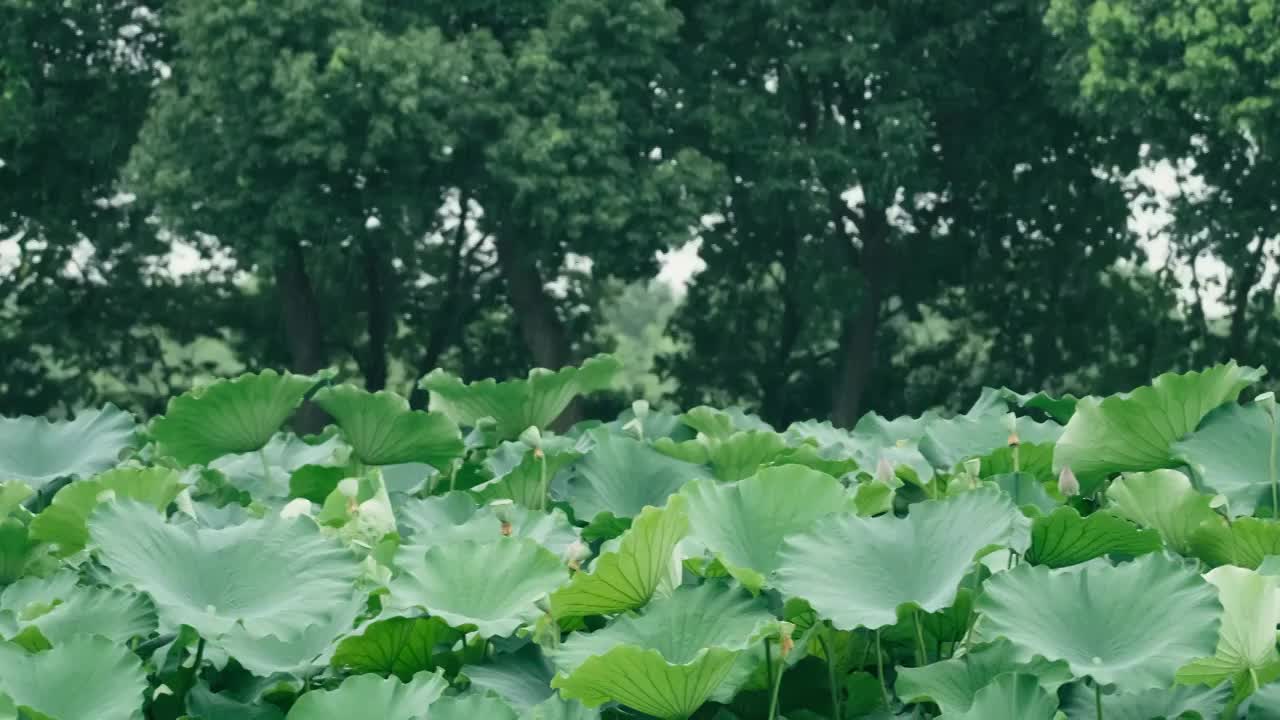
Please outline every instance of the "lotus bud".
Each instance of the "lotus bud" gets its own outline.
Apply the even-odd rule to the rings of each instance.
[[[969,481],[970,489],[976,488],[980,478],[981,462],[981,458],[973,458],[963,462],[963,466],[964,472]]]
[[[511,512],[514,507],[514,502],[510,499],[498,499],[489,503],[489,507],[493,510],[494,514],[497,518],[504,526],[509,528],[511,521]],[[504,532],[503,535],[509,535],[509,532]]]
[[[581,569],[581,562],[589,553],[589,547],[580,541],[575,541],[566,548],[565,557],[567,564],[572,570],[577,571]]]
[[[1276,400],[1274,392],[1267,392],[1259,395],[1255,398],[1254,402],[1262,406],[1269,416],[1274,420],[1276,416]]]
[[[892,464],[887,458],[882,457],[878,462],[875,475],[875,479],[883,484],[894,485],[895,470]]]
[[[779,646],[781,658],[785,658],[794,648],[794,644],[793,633],[796,627],[793,623],[783,621],[779,623]]]
[[[520,434],[519,438],[521,442],[533,448],[540,448],[542,444],[542,439],[540,431],[536,426],[530,426]]]
[[[1059,474],[1058,485],[1059,492],[1068,497],[1079,495],[1081,490],[1079,482],[1077,478],[1069,466],[1065,466]]]
[[[510,537],[512,534],[513,528],[511,523],[506,521],[502,521],[500,528],[500,534],[505,537]]]
[[[359,489],[359,480],[356,478],[346,478],[338,482],[337,489],[340,493],[348,498],[354,498],[358,495]]]
[[[1015,431],[1010,432],[1007,439],[1007,445],[1011,447],[1015,447],[1020,445],[1020,439],[1015,429]]]
[[[285,519],[291,519],[306,515],[311,516],[311,502],[304,498],[297,498],[286,504],[280,511],[280,516]]]
[[[633,402],[631,406],[635,418],[640,419],[644,419],[649,414],[650,408],[649,401],[641,399]]]

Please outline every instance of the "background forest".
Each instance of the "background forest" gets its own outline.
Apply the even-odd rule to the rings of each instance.
[[[959,409],[984,385],[1105,393],[1142,384],[1163,370],[1197,368],[1225,358],[1262,365],[1279,350],[1280,18],[1275,0],[856,0],[418,0],[0,0],[0,412],[60,415],[107,400],[146,414],[202,378],[269,366],[309,372],[329,366],[369,387],[402,391],[435,366],[472,379],[561,366],[598,351],[616,351],[626,364],[627,394],[677,406],[741,404],[780,426],[802,417],[828,417],[845,426],[870,409],[892,416],[943,404]]]

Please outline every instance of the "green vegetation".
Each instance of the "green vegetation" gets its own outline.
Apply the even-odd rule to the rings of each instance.
[[[1164,376],[1126,393],[1070,399],[989,389],[965,414],[862,418],[851,431],[805,420],[780,432],[756,416],[702,406],[674,415],[639,402],[615,421],[585,420],[557,433],[550,427],[583,396],[632,382],[618,361],[604,355],[555,372],[536,370],[524,379],[467,383],[438,370],[425,377],[433,409],[414,411],[404,397],[316,377],[266,371],[213,382],[171,399],[168,413],[143,424],[113,407],[68,421],[0,417],[0,436],[23,439],[0,450],[0,718],[136,720],[431,718],[736,720],[921,718],[1023,720],[1275,717],[1280,711],[1280,520],[1275,519],[1273,435],[1256,428],[1275,405],[1270,394],[1241,403],[1266,370],[1229,364]],[[295,433],[312,401],[335,419],[317,435]]]

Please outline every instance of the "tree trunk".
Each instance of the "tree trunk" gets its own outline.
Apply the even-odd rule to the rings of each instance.
[[[535,260],[517,238],[513,238],[510,233],[499,232],[496,239],[499,267],[506,284],[511,305],[523,338],[536,366],[556,370],[573,362],[567,331],[556,313],[553,301],[546,293],[542,276]],[[580,406],[574,402],[553,424],[553,428],[561,431],[581,419],[582,413]]]
[[[387,347],[394,324],[390,302],[387,294],[388,284],[386,257],[373,239],[366,236],[362,241],[362,252],[366,287],[368,348],[363,369],[366,387],[370,392],[385,389],[388,377],[388,366]]]
[[[1261,276],[1265,262],[1265,240],[1259,239],[1259,249],[1249,257],[1250,261],[1243,267],[1236,267],[1233,278],[1232,307],[1226,351],[1224,360],[1236,360],[1247,363],[1246,349],[1248,334],[1248,309],[1251,292]]]
[[[288,238],[284,244],[284,255],[277,261],[276,271],[286,340],[292,360],[292,371],[303,374],[313,374],[324,367],[323,334],[318,303],[306,269],[302,249],[296,238]],[[322,429],[326,420],[324,413],[307,402],[294,416],[294,429],[300,433],[314,433]]]
[[[864,291],[856,309],[845,321],[841,341],[836,379],[833,388],[831,416],[832,423],[840,427],[852,427],[862,413],[862,400],[874,368],[877,351],[877,337],[881,322],[881,307],[888,278],[884,275],[889,269],[887,259],[889,227],[883,211],[867,204],[864,208],[865,214],[858,226],[862,249],[858,255],[858,269],[863,277]]]

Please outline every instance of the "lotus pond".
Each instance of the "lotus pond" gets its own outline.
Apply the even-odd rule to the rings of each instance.
[[[172,399],[164,416],[145,423],[110,405],[60,422],[28,417],[0,418],[0,720],[350,720],[828,719],[905,717],[979,720],[1280,718],[1280,534],[1276,404],[1272,395],[1251,396],[1264,371],[1232,364],[1159,377],[1130,393],[1076,398],[989,388],[963,413],[887,419],[870,413],[851,430],[812,420],[777,429],[740,410],[698,407],[676,415],[638,403],[614,420],[584,422],[559,435],[548,428],[576,397],[607,389],[619,367],[613,357],[598,356],[579,366],[508,381],[467,383],[437,370],[422,380],[431,411],[412,410],[404,397],[314,377],[266,371],[218,381]],[[298,436],[283,429],[305,401],[326,411],[333,423],[318,435]]]

